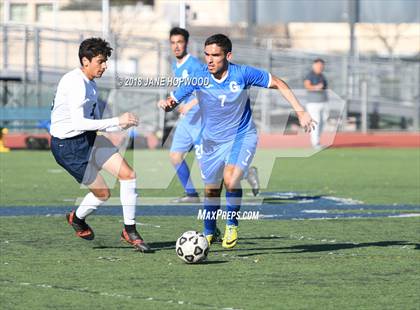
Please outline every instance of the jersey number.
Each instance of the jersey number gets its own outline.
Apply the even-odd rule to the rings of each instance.
[[[248,164],[248,162],[252,154],[248,148],[246,151],[248,154],[244,160],[242,162],[243,165],[247,166]]]
[[[194,145],[196,157],[197,159],[201,159],[203,152],[203,144],[198,144],[200,145]]]
[[[224,104],[226,99],[226,95],[219,95],[218,97],[221,101],[221,107],[224,107]]]

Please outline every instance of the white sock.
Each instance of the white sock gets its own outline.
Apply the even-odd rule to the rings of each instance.
[[[89,192],[84,198],[79,206],[76,211],[76,216],[80,219],[84,219],[94,211],[96,210],[98,206],[102,205],[105,201],[103,201],[98,198],[91,192]]]
[[[127,225],[133,225],[137,222],[135,220],[137,192],[136,191],[136,179],[132,179],[130,180],[120,180],[120,199],[122,206],[123,210],[124,224]]]

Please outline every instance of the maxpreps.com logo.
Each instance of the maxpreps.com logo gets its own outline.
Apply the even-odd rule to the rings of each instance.
[[[235,81],[231,81],[229,85],[230,91],[236,93],[234,92],[239,92],[241,89],[240,85],[237,85],[239,84]]]

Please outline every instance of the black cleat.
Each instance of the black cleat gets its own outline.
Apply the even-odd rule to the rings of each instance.
[[[259,194],[260,188],[260,184],[258,174],[258,170],[255,166],[251,166],[253,167],[250,167],[248,173],[247,180],[251,187],[253,195],[256,196]]]
[[[171,200],[171,203],[200,203],[200,199],[198,195],[198,194],[194,195],[186,195],[182,197]]]
[[[66,214],[66,218],[68,223],[72,226],[75,231],[77,236],[84,239],[89,241],[94,239],[94,232],[84,220],[80,223],[80,220],[78,223],[74,222],[75,212],[74,210]]]
[[[133,246],[136,250],[145,253],[153,253],[154,251],[155,250],[151,249],[149,245],[142,239],[140,235],[136,230],[132,232],[127,232],[125,228],[124,228],[121,234],[121,240],[126,242]]]

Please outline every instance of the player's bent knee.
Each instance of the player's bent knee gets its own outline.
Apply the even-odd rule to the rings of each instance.
[[[96,197],[101,200],[103,201],[107,201],[111,196],[110,190],[108,189],[97,189],[93,191],[92,191],[95,196]]]
[[[120,171],[119,175],[119,179],[122,180],[129,180],[136,179],[136,175],[135,171],[131,169],[127,169],[126,171],[122,172]]]
[[[208,197],[220,197],[221,194],[221,190],[219,189],[205,189],[205,196]]]
[[[183,159],[183,155],[182,153],[174,152],[170,152],[169,156],[170,158],[170,160],[173,165],[177,165],[182,163]]]
[[[232,192],[237,190],[241,188],[240,184],[241,183],[236,180],[232,179],[228,179],[230,180],[225,180],[225,182],[224,182],[226,190]]]

